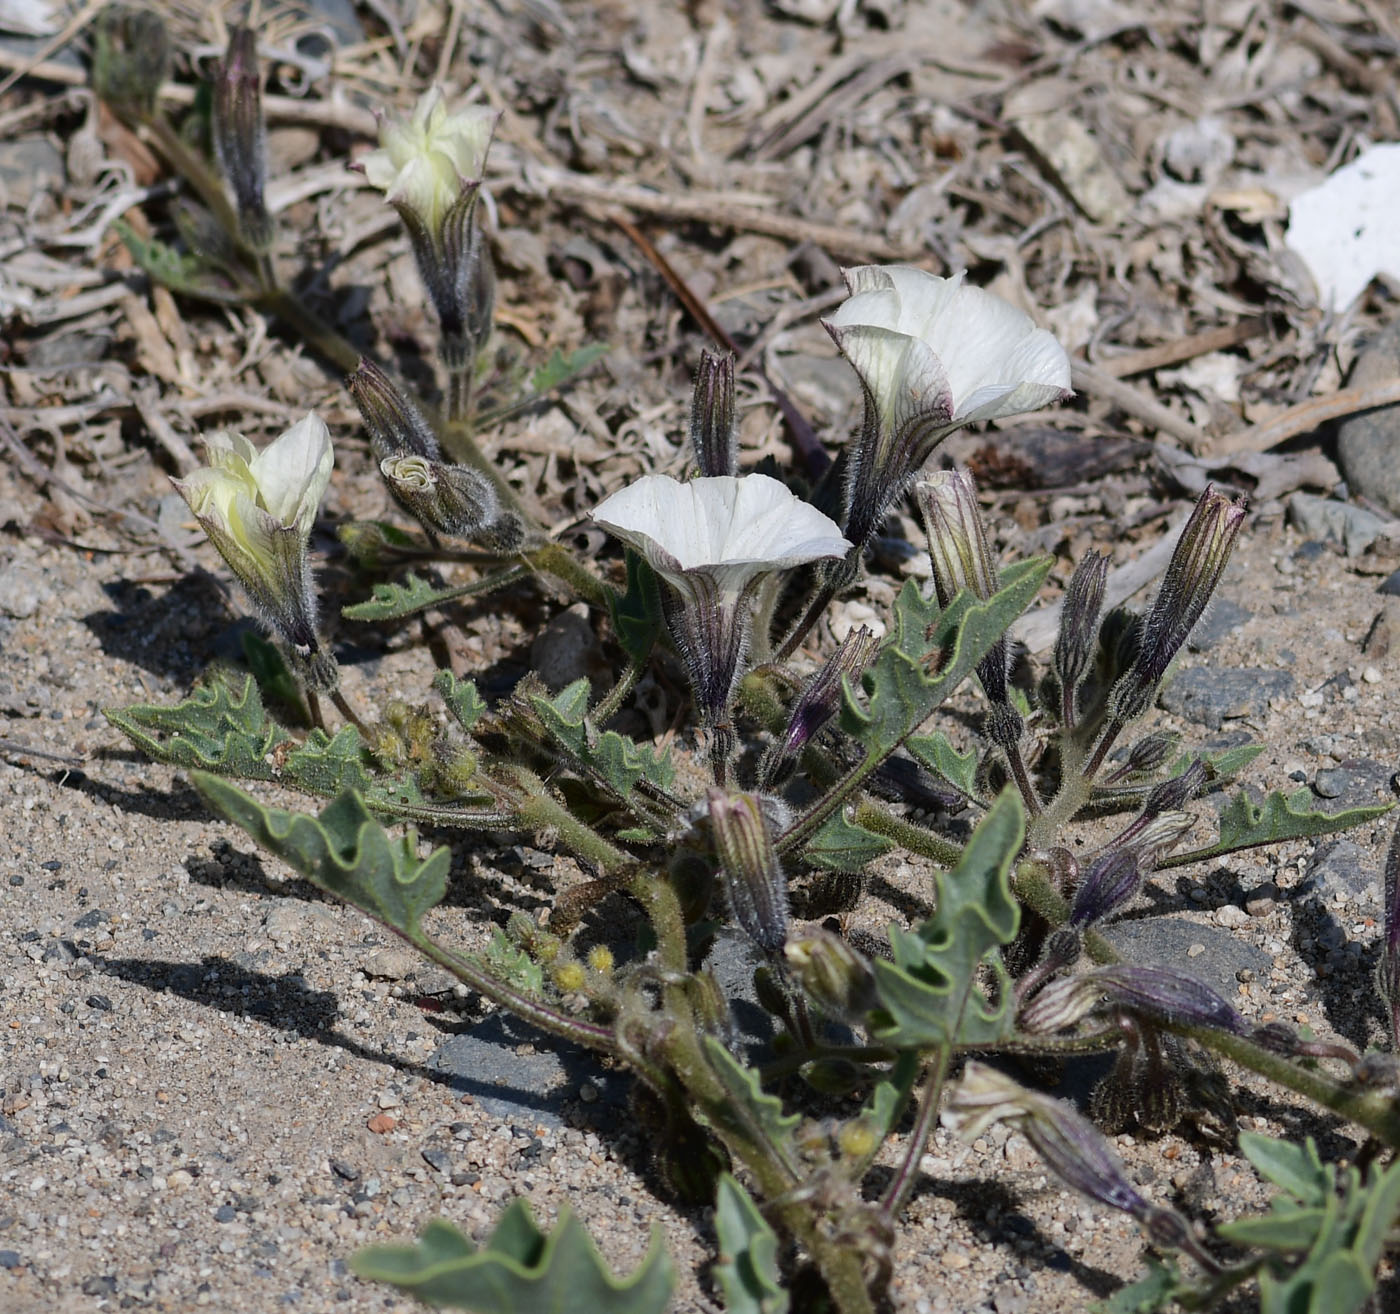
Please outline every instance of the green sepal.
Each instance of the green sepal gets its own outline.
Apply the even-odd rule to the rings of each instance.
[[[434,677],[431,687],[443,698],[450,713],[463,731],[470,733],[487,709],[475,683],[470,680],[458,680],[449,669],[440,669]]]
[[[396,840],[387,833],[352,789],[339,794],[317,817],[266,806],[241,789],[205,772],[192,772],[193,785],[216,812],[240,826],[263,847],[279,857],[316,886],[340,898],[408,938],[418,937],[420,916],[443,898],[452,857],[446,848],[437,848],[425,859],[418,858],[416,831],[411,828]]]
[[[590,778],[602,784],[621,800],[626,800],[639,781],[645,780],[663,790],[669,790],[674,778],[674,767],[667,752],[658,753],[653,747],[638,744],[629,737],[613,731],[600,732],[586,719],[590,687],[587,678],[579,678],[553,696],[531,694],[528,700],[551,739]]]
[[[714,1220],[718,1243],[719,1259],[710,1270],[724,1297],[726,1310],[731,1314],[786,1314],[790,1299],[781,1286],[777,1259],[778,1237],[742,1186],[728,1172],[720,1176],[717,1191]]]
[[[507,1208],[485,1246],[478,1248],[449,1223],[439,1218],[426,1225],[415,1246],[374,1246],[356,1254],[350,1264],[360,1278],[388,1283],[427,1304],[467,1310],[475,1314],[564,1314],[568,1311],[605,1311],[609,1314],[664,1314],[675,1278],[659,1227],[653,1227],[647,1255],[629,1277],[617,1278],[610,1270],[584,1226],[567,1206],[561,1207],[555,1228],[546,1235],[535,1223],[528,1202],[517,1198]]]
[[[370,600],[343,607],[341,615],[350,620],[373,621],[404,618],[446,603],[489,593],[519,578],[525,569],[517,564],[465,584],[438,588],[411,571],[399,582],[383,582],[374,584]]]
[[[911,755],[924,766],[966,796],[973,799],[977,799],[976,777],[979,758],[975,748],[960,755],[941,731],[930,735],[909,737],[906,746]]]
[[[913,933],[891,926],[890,934],[894,962],[877,959],[873,962],[879,1001],[870,1029],[874,1040],[904,1048],[999,1042],[1010,1033],[1013,1023],[1013,993],[1010,979],[999,959],[991,960],[996,979],[993,999],[975,980],[986,955],[1015,938],[1020,909],[1010,890],[1010,872],[1023,843],[1025,825],[1022,803],[1013,790],[999,796],[972,835],[955,870],[935,874],[935,913]]]
[[[190,698],[173,706],[147,705],[102,709],[105,717],[153,760],[178,767],[256,780],[275,780],[279,775],[272,759],[275,749],[291,741],[287,731],[267,717],[255,679],[251,675],[240,678],[227,671],[217,671],[208,684],[196,689]]]
[[[1261,805],[1255,804],[1244,789],[1235,794],[1220,814],[1218,837],[1214,844],[1188,852],[1171,855],[1158,864],[1163,869],[1203,861],[1247,848],[1327,835],[1362,825],[1383,815],[1391,809],[1391,804],[1369,805],[1332,813],[1317,811],[1309,807],[1312,797],[1311,790],[1303,788],[1286,795],[1278,791],[1271,792]]]

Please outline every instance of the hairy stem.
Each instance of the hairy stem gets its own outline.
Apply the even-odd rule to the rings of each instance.
[[[941,1046],[929,1066],[914,1125],[899,1165],[881,1200],[880,1211],[886,1222],[892,1222],[902,1209],[913,1186],[920,1164],[936,1122],[952,1046]]]

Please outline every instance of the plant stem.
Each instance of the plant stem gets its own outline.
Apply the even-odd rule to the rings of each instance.
[[[610,843],[590,827],[580,821],[551,795],[543,781],[534,773],[521,766],[508,766],[506,770],[523,798],[518,814],[521,825],[538,831],[548,829],[555,832],[560,843],[604,873],[616,873],[634,860],[628,854]]]
[[[582,600],[600,608],[607,608],[616,595],[616,591],[582,565],[572,553],[556,541],[549,540],[525,552],[522,559],[535,570],[553,575],[560,580]]]
[[[774,661],[785,661],[797,649],[820,618],[836,594],[838,586],[829,580],[821,586],[801,618],[784,640],[775,656]]]
[[[629,660],[618,680],[605,696],[595,705],[590,714],[594,724],[601,728],[616,712],[635,685],[641,673],[641,666],[634,658]]]
[[[309,348],[348,375],[357,369],[363,353],[328,324],[303,301],[285,288],[275,287],[258,297],[253,304],[262,312],[283,320],[304,340]]]
[[[956,865],[962,854],[962,847],[926,829],[897,816],[881,805],[865,798],[856,805],[852,817],[854,823],[874,833],[892,840],[911,852],[928,858],[946,868]]]
[[[370,734],[364,723],[349,703],[340,689],[336,688],[330,694],[332,702],[345,719],[352,724],[366,742],[370,742]]]
[[[944,1083],[949,1065],[951,1046],[944,1045],[938,1049],[929,1067],[914,1126],[899,1165],[880,1203],[880,1213],[887,1223],[892,1223],[902,1209],[913,1186],[919,1166],[936,1122]]]
[[[1018,745],[1014,744],[1004,749],[1010,771],[1025,804],[1028,820],[1039,816],[1043,810],[1040,798],[1031,779]]]

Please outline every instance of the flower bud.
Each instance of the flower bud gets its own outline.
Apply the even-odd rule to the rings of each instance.
[[[272,223],[263,199],[266,174],[266,132],[260,93],[260,80],[255,33],[247,27],[232,27],[226,54],[218,67],[213,85],[212,130],[214,149],[223,177],[231,192],[242,239],[251,250],[264,253],[272,243]]]
[[[376,458],[381,460],[399,453],[409,453],[435,461],[442,459],[439,445],[434,431],[415,401],[380,368],[367,358],[361,358],[354,373],[346,377],[346,385],[359,411]]]
[[[1149,774],[1161,766],[1180,741],[1180,736],[1174,732],[1158,731],[1145,736],[1131,745],[1121,765],[1103,780],[1105,784],[1112,784]]]
[[[406,452],[401,452],[380,461],[380,471],[391,494],[402,507],[427,527],[452,537],[498,542],[502,537],[510,539],[511,522],[502,516],[494,487],[484,474],[470,467],[448,464]]]
[[[114,107],[132,110],[148,117],[153,114],[159,90],[170,74],[171,50],[167,22],[156,11],[113,3],[101,9],[96,18],[93,69],[94,87],[99,97]]]
[[[1183,529],[1152,608],[1142,624],[1137,657],[1110,694],[1110,712],[1116,723],[1125,723],[1143,714],[1148,709],[1165,673],[1206,608],[1227,565],[1246,512],[1244,500],[1230,500],[1207,485]]]
[[[1129,964],[1116,964],[1092,969],[1075,979],[1087,979],[1100,994],[1102,1007],[1130,1013],[1142,1020],[1203,1026],[1240,1035],[1249,1030],[1239,1013],[1217,993],[1190,975],[1172,968]]]
[[[728,793],[714,788],[708,795],[711,827],[731,910],[741,929],[764,951],[774,955],[783,948],[790,926],[786,881],[765,817],[761,799],[752,793]]]
[[[1137,853],[1128,849],[1117,849],[1103,854],[1090,865],[1074,898],[1069,921],[1071,927],[1081,929],[1100,921],[1115,911],[1135,894],[1141,883],[1142,873]]]
[[[1073,726],[1077,714],[1076,691],[1091,667],[1096,644],[1109,557],[1091,549],[1078,563],[1067,585],[1062,607],[1060,627],[1053,658],[1053,668],[1061,688],[1061,716],[1065,726]]]
[[[879,641],[870,629],[863,625],[853,629],[803,689],[792,707],[785,730],[765,758],[762,773],[765,787],[771,787],[785,776],[786,770],[818,732],[829,722],[839,709],[845,678],[856,684],[879,647]]]
[[[1384,872],[1384,910],[1383,933],[1380,956],[1376,971],[1376,983],[1378,991],[1390,1014],[1393,1046],[1400,1052],[1400,827],[1397,827],[1388,851]]]
[[[694,381],[690,417],[690,437],[700,477],[738,475],[738,452],[734,389],[734,360],[731,354],[715,355],[702,350]]]
[[[823,1012],[839,1020],[853,1024],[860,1024],[877,1002],[875,980],[870,962],[842,937],[822,929],[813,929],[794,939],[788,940],[784,952],[788,966],[804,992]]]

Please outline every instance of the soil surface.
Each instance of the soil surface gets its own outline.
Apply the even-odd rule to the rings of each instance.
[[[1173,525],[1208,478],[1253,496],[1251,515],[1221,592],[1153,720],[1197,744],[1264,743],[1245,780],[1257,789],[1310,787],[1321,808],[1391,800],[1399,755],[1400,602],[1381,590],[1400,565],[1400,533],[1382,491],[1341,484],[1332,429],[1302,420],[1265,445],[1261,427],[1343,387],[1358,355],[1396,312],[1384,279],[1344,314],[1327,313],[1283,240],[1289,196],[1397,129],[1389,77],[1398,35],[1379,5],[1221,5],[1200,14],[1153,3],[774,0],[641,6],[543,1],[486,7],[365,5],[320,45],[281,10],[263,40],[276,53],[271,139],[284,271],[343,333],[430,384],[434,328],[401,228],[342,162],[367,148],[365,106],[408,105],[435,74],[505,111],[491,165],[499,268],[498,372],[600,339],[613,350],[565,394],[494,426],[485,442],[547,524],[563,529],[638,472],[683,469],[689,370],[707,339],[660,273],[668,264],[740,349],[742,463],[802,472],[804,451],[771,398],[781,388],[833,452],[858,418],[858,388],[817,321],[840,300],[839,265],[898,259],[970,276],[1037,313],[1084,365],[1074,402],[946,447],[978,473],[1000,548],[1056,556],[1049,600],[1091,544],[1128,569]],[[677,1267],[676,1311],[717,1310],[710,1215],[668,1205],[617,1076],[550,1064],[513,1032],[447,1071],[441,1048],[488,1018],[483,1005],[213,818],[181,774],[146,761],[103,719],[101,708],[182,699],[213,660],[240,663],[247,621],[228,574],[169,486],[201,428],[230,424],[262,440],[314,405],[332,425],[338,465],[314,544],[328,613],[369,593],[333,537],[349,517],[392,517],[337,372],[263,315],[174,297],[135,272],[102,206],[121,187],[148,201],[126,219],[169,235],[164,165],[81,89],[88,32],[1,99],[0,311],[6,319],[0,524],[0,1308],[22,1314],[112,1309],[409,1310],[413,1303],[350,1275],[346,1260],[365,1244],[406,1240],[438,1214],[483,1240],[505,1203],[523,1193],[543,1225],[574,1208],[615,1270],[631,1270],[659,1228]],[[1287,1021],[1358,1045],[1383,1043],[1373,989],[1388,822],[1157,877],[1113,932],[1131,958],[1192,964],[1248,1018]],[[1019,1135],[963,1143],[940,1129],[895,1242],[892,1300],[899,1311],[1069,1314],[1143,1269],[1139,1229],[1061,1188]],[[613,665],[605,627],[539,583],[420,625],[331,625],[352,705],[425,700],[436,661],[451,658],[497,697],[534,666],[556,683]],[[583,876],[516,836],[453,843],[454,881],[434,928],[464,947]],[[1268,1196],[1242,1157],[1191,1133],[1115,1141],[1143,1193],[1207,1220],[1261,1209]],[[886,614],[920,533],[906,517],[811,644]],[[1239,1080],[1240,1124],[1353,1153],[1355,1129],[1311,1114],[1287,1093]],[[876,870],[854,924],[875,928],[919,914],[929,872],[894,856]],[[212,17],[173,5],[175,114],[222,33]],[[664,670],[627,711],[637,729],[685,724],[683,687]],[[619,213],[655,243],[656,260],[615,220]]]

